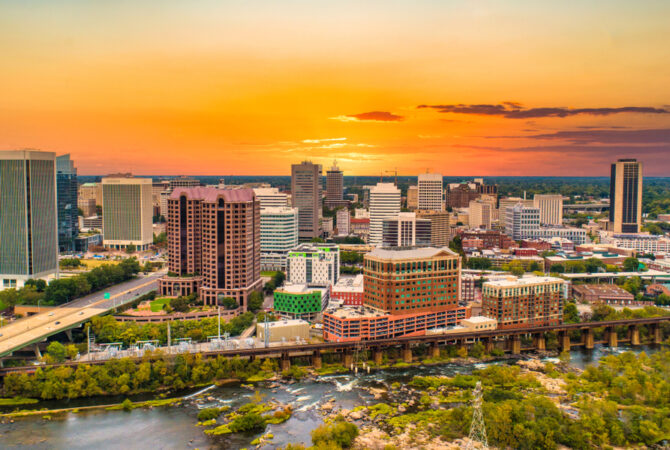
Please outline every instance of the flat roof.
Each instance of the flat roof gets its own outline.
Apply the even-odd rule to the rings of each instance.
[[[573,285],[573,290],[574,290],[582,294],[605,295],[610,296],[621,296],[626,297],[631,299],[635,296],[627,291],[616,285],[610,284],[583,284],[581,285]]]
[[[491,318],[483,316],[474,316],[467,319],[461,319],[464,321],[468,321],[472,323],[482,323],[494,321],[498,321],[494,318]]]
[[[415,247],[407,248],[399,247],[397,248],[376,248],[369,253],[369,256],[384,259],[395,260],[418,259],[430,258],[438,255],[441,253],[446,253],[451,256],[457,256],[457,254],[447,247]]]
[[[511,279],[512,277],[502,280],[490,281],[484,282],[484,286],[505,287],[523,286],[527,286],[545,283],[550,283],[559,282],[564,283],[565,281],[560,278],[552,277],[526,277],[515,279]]]
[[[271,328],[276,328],[288,326],[304,325],[309,326],[308,322],[302,319],[289,319],[285,320],[281,320],[272,322],[268,322],[268,326]],[[257,326],[263,327],[265,326],[264,322],[257,322]]]
[[[390,315],[389,313],[371,308],[367,307],[343,307],[345,308],[331,309],[324,311],[338,318],[352,318],[375,317],[380,317]]]

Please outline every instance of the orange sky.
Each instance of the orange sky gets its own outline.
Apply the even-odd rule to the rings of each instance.
[[[380,170],[398,168],[400,174],[412,175],[427,169],[447,175],[607,175],[609,161],[621,157],[636,157],[645,162],[645,175],[670,175],[670,3],[661,1],[554,2],[508,1],[317,2],[313,1],[132,1],[98,2],[16,0],[0,2],[0,87],[0,149],[34,148],[72,154],[82,175],[132,170],[136,174],[199,174],[203,175],[290,174],[290,164],[307,158],[328,166],[335,157],[347,175],[378,174]]]

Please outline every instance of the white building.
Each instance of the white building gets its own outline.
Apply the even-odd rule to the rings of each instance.
[[[601,242],[612,244],[617,247],[627,249],[631,249],[641,253],[670,253],[670,238],[664,237],[659,235],[624,233],[614,233],[600,232]]]
[[[310,286],[327,286],[338,283],[340,268],[340,251],[338,246],[334,244],[314,243],[306,243],[300,245],[288,252],[287,269],[287,282],[291,284],[304,284]]]
[[[354,218],[359,219],[368,219],[370,218],[370,214],[368,209],[362,208],[356,208],[354,211]]]
[[[563,197],[559,194],[535,194],[533,200],[533,206],[539,209],[540,215],[540,223],[544,225],[556,225],[561,226],[563,221]]]
[[[469,215],[468,219],[470,228],[478,228],[491,229],[493,220],[495,207],[490,201],[474,200],[469,202]]]
[[[298,245],[298,209],[285,206],[283,207],[270,207],[262,208],[260,214],[260,238],[261,266],[262,270],[284,270],[286,267],[286,260],[289,251]]]
[[[135,246],[137,250],[147,250],[153,243],[153,229],[152,178],[138,178],[127,176],[110,176],[102,179],[103,207],[103,245],[115,249],[124,249],[131,245]]]
[[[271,207],[285,207],[289,206],[288,195],[281,192],[276,188],[268,187],[270,188],[257,188],[253,189],[255,196],[259,200],[261,209]]]
[[[577,245],[585,243],[588,239],[586,230],[580,228],[556,226],[552,227],[540,226],[540,213],[539,208],[525,206],[520,203],[507,208],[505,218],[505,233],[514,240],[531,239],[550,239],[555,237],[568,239]]]
[[[383,220],[394,218],[400,213],[401,205],[401,191],[392,183],[379,183],[370,190],[370,223],[369,244],[378,246],[382,245],[383,237]]]
[[[336,213],[336,222],[338,233],[338,235],[345,236],[350,234],[350,216],[348,208],[340,208]]]
[[[418,210],[444,210],[443,191],[443,179],[442,174],[428,173],[418,175]]]

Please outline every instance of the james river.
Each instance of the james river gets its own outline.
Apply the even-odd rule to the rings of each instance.
[[[130,412],[97,410],[52,415],[51,420],[44,420],[40,415],[16,419],[11,423],[0,424],[0,448],[61,449],[152,449],[217,448],[234,449],[251,447],[250,442],[261,434],[211,437],[204,435],[202,427],[195,427],[198,408],[229,405],[233,408],[247,402],[254,391],[236,384],[217,388],[211,388],[204,394],[205,402],[197,405],[193,400],[185,400],[181,406],[158,407],[151,409],[138,408]],[[406,382],[416,375],[453,375],[457,373],[468,373],[475,368],[485,367],[485,364],[468,365],[445,364],[437,366],[382,370],[368,374],[324,376],[315,381],[299,382],[271,390],[266,382],[255,386],[266,398],[289,404],[294,408],[294,414],[286,423],[268,426],[265,432],[275,434],[271,444],[264,447],[270,449],[293,443],[311,444],[310,431],[322,423],[323,417],[319,411],[319,405],[334,398],[338,407],[351,409],[358,405],[374,404],[385,400],[375,400],[363,387],[389,388],[393,382]],[[28,408],[71,408],[89,405],[118,403],[125,398],[100,397],[67,401],[50,401],[28,406]],[[581,368],[594,363],[608,352],[607,348],[597,348],[593,351],[575,350],[571,352],[571,365]],[[635,348],[635,352],[644,351],[652,354],[656,348],[641,346]],[[131,400],[147,400],[152,396],[132,396]],[[613,351],[622,352],[629,349],[621,347]],[[4,408],[6,412],[16,408]],[[202,390],[184,394],[195,394]]]

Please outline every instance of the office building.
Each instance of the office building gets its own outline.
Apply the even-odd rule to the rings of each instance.
[[[55,154],[50,152],[32,151],[0,151],[0,289],[13,288],[21,288],[29,278],[49,279],[57,273],[58,265],[58,222],[56,164]]]
[[[282,320],[264,323],[258,322],[256,325],[256,334],[261,342],[278,343],[278,342],[285,343],[289,342],[302,343],[310,339],[310,325],[307,321],[299,319],[294,319],[290,320]]]
[[[400,213],[400,209],[401,196],[400,191],[393,183],[379,183],[370,190],[370,222],[369,243],[372,245],[383,245],[383,221],[386,219],[393,219]]]
[[[289,251],[298,245],[298,209],[285,206],[283,207],[271,207],[261,208],[260,213],[260,231],[261,270],[285,270],[287,256]]]
[[[287,282],[291,284],[304,284],[310,286],[327,286],[338,283],[340,267],[340,251],[338,246],[334,244],[320,243],[304,243],[295,248],[288,253],[287,272]]]
[[[326,191],[325,206],[331,209],[334,209],[340,207],[345,207],[348,205],[348,201],[344,199],[344,193],[343,195],[344,188],[343,173],[337,166],[336,160],[334,161],[332,167],[326,172]]]
[[[322,172],[321,165],[317,165],[305,160],[300,164],[296,164],[292,165],[291,191],[292,197],[292,206],[298,209],[299,219],[299,237],[301,241],[308,241],[316,237],[321,237],[320,218],[322,214],[321,195],[321,180]]]
[[[490,202],[479,199],[477,200],[470,201],[469,206],[469,214],[468,219],[470,228],[474,228],[491,229],[492,227],[494,213],[495,207]]]
[[[535,194],[533,200],[534,204],[533,206],[539,209],[540,217],[540,223],[543,225],[553,225],[562,226],[563,218],[563,199],[561,194]]]
[[[416,210],[415,212],[417,219],[428,219],[431,223],[430,229],[431,229],[431,245],[437,247],[448,246],[452,238],[451,233],[451,222],[450,213],[446,211],[436,211]]]
[[[447,248],[428,247],[411,249],[376,249],[365,255],[364,270],[364,307],[329,309],[323,313],[324,340],[328,341],[341,342],[426,335],[427,330],[457,325],[460,321],[469,317],[469,309],[459,305],[460,263],[459,256]]]
[[[355,235],[363,239],[366,243],[369,239],[370,218],[351,218],[350,221],[350,234]]]
[[[82,211],[83,217],[87,217],[91,216],[96,215],[97,211],[95,199],[84,199],[78,198],[78,209]]]
[[[407,212],[400,212],[397,217],[383,220],[383,247],[431,246],[431,221],[428,219],[417,219],[415,213]]]
[[[334,224],[333,217],[324,217],[319,221],[321,222],[321,226],[322,232],[325,237],[330,237],[332,234],[334,230]]]
[[[558,325],[563,322],[564,288],[564,282],[561,278],[545,277],[526,277],[518,279],[514,277],[508,277],[507,279],[484,282],[482,290],[482,315],[498,320],[498,329],[521,328]]]
[[[364,278],[363,274],[359,274],[352,277],[341,277],[336,284],[331,287],[331,292],[330,296],[332,300],[342,301],[343,306],[362,306],[364,298]]]
[[[103,226],[102,216],[94,215],[95,216],[83,217],[79,217],[79,226],[82,231],[90,231],[94,230],[101,231]]]
[[[440,211],[444,209],[443,188],[443,179],[441,174],[430,173],[418,174],[418,199],[417,201],[418,209],[425,210],[433,210]]]
[[[338,235],[342,236],[346,236],[350,234],[350,221],[351,219],[349,211],[346,207],[339,209],[336,213],[336,223]]]
[[[640,232],[642,225],[642,192],[643,186],[642,163],[634,159],[620,159],[611,165],[610,194],[610,219],[612,230],[616,233],[636,233]]]
[[[110,248],[120,250],[132,245],[138,250],[147,250],[153,243],[152,220],[153,216],[152,197],[152,180],[148,178],[135,178],[128,174],[121,175],[111,175],[102,179],[103,202],[103,219],[102,223],[103,245]]]
[[[206,305],[218,305],[224,297],[232,297],[240,306],[240,312],[247,311],[249,294],[262,288],[260,273],[260,205],[251,189],[221,189],[205,187],[190,188],[176,188],[169,197],[167,222],[169,274],[159,280],[159,295],[173,296],[186,295],[196,291]]]
[[[78,191],[77,172],[73,162],[68,154],[56,157],[57,185],[58,244],[59,243],[59,252],[75,252],[75,239],[79,233],[78,226]]]
[[[328,305],[330,292],[328,287],[312,287],[302,284],[287,284],[275,290],[273,296],[274,297],[273,310],[283,318],[313,321],[317,319],[319,315]]]
[[[535,207],[533,199],[523,199],[520,197],[505,197],[507,198],[502,198],[498,201],[499,205],[499,211],[500,221],[504,223],[506,215],[507,208],[514,206],[520,203],[526,207]]]
[[[504,233],[496,230],[471,230],[469,231],[464,231],[460,233],[464,249],[468,249],[468,241],[480,241],[482,244],[475,247],[479,249],[492,249],[494,248],[505,249],[516,246],[516,242]]]
[[[97,206],[102,206],[102,185],[99,183],[84,183],[79,186],[78,193],[78,198],[86,200],[93,199]]]
[[[288,195],[284,192],[280,192],[278,188],[266,187],[261,188],[254,188],[253,190],[256,197],[260,204],[261,209],[271,207],[286,207],[290,206],[289,201]]]
[[[452,208],[467,208],[470,201],[478,199],[482,195],[488,195],[497,198],[497,185],[487,185],[482,178],[477,178],[470,182],[464,181],[460,183],[452,183],[448,184],[445,192],[446,200],[446,205]]]
[[[540,215],[539,208],[522,206],[524,205],[520,203],[512,207],[508,207],[506,211],[505,230],[506,234],[516,241],[520,240],[535,239],[541,239],[564,238],[569,240],[578,245],[584,244],[588,238],[586,229],[570,227],[546,226],[540,226]]]
[[[172,191],[179,187],[197,187],[201,186],[201,182],[194,178],[183,176],[169,180],[169,190]]]
[[[414,210],[418,209],[418,186],[409,186],[407,191],[406,202],[406,207],[410,210]]]

